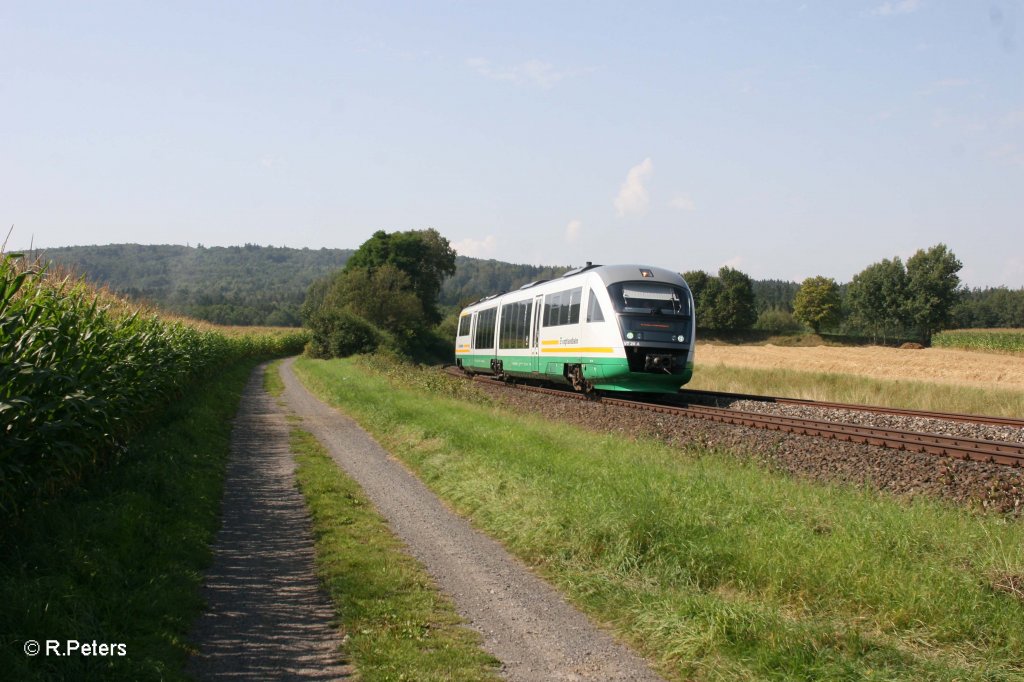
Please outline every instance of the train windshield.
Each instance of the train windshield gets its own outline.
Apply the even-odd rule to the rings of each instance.
[[[657,314],[679,316],[689,315],[689,298],[681,287],[669,284],[653,282],[628,282],[609,285],[609,293],[617,312],[624,313]]]

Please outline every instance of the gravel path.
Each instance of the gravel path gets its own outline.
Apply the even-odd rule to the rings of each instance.
[[[188,663],[187,672],[196,679],[303,680],[335,680],[350,677],[354,671],[339,661],[340,634],[331,625],[335,613],[327,596],[321,590],[315,575],[313,541],[305,504],[294,483],[294,464],[289,447],[288,428],[280,407],[262,388],[262,365],[249,378],[234,425],[222,511],[222,527],[213,545],[213,563],[206,576],[203,594],[209,608],[195,626],[191,639],[200,650]]]
[[[357,481],[396,534],[403,539],[412,555],[422,562],[444,592],[451,596],[459,613],[484,636],[484,648],[503,662],[503,675],[508,679],[534,682],[542,680],[659,680],[643,661],[599,629],[550,587],[504,550],[498,543],[473,529],[466,520],[452,513],[417,479],[385,451],[352,420],[315,398],[298,382],[291,370],[291,360],[282,365],[286,402],[344,470]]]

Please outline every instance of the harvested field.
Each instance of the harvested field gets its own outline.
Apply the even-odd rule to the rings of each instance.
[[[906,380],[1012,390],[1024,390],[1024,357],[1019,357],[979,352],[933,348],[921,350],[905,350],[882,347],[782,347],[771,345],[760,346],[744,345],[740,346],[699,344],[696,355],[697,373],[702,366],[721,364],[727,366],[760,369],[782,369],[815,372],[847,374],[885,380]]]

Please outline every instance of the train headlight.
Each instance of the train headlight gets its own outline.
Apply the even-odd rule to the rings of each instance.
[[[626,337],[627,339],[632,340],[634,337],[634,333],[632,332],[627,332]]]

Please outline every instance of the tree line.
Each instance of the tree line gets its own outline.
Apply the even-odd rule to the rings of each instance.
[[[302,307],[312,283],[343,269],[355,252],[347,249],[299,249],[253,245],[221,247],[122,244],[48,249],[44,257],[122,295],[174,312],[220,324],[298,326],[302,319]],[[696,270],[684,273],[698,297],[698,321],[705,330],[759,330],[772,333],[792,333],[816,326],[821,331],[883,340],[920,337],[918,317],[910,309],[907,279],[911,263],[893,257],[867,267],[853,282],[838,284],[839,315],[797,318],[796,299],[803,284],[781,280],[755,280],[733,268],[724,268],[714,275]],[[536,266],[455,256],[453,273],[443,276],[435,306],[442,316],[442,326],[451,325],[458,308],[482,296],[512,290],[527,282],[561,276],[570,266]],[[1005,288],[968,289],[958,286],[945,326],[954,328],[987,327],[1024,327],[1024,291]],[[803,296],[810,296],[815,287],[808,285]],[[391,282],[388,286],[401,289],[401,283]]]
[[[840,333],[867,336],[876,341],[913,338],[928,346],[934,333],[954,325],[954,311],[964,296],[958,274],[963,265],[946,245],[939,244],[930,248],[919,250],[904,263],[898,256],[872,264],[856,275],[848,285],[841,286],[832,278],[818,276],[807,278],[795,291],[791,310],[770,309],[757,313],[753,284],[748,277],[730,268],[722,268],[717,279],[699,271],[684,274],[695,296],[699,327],[712,330],[744,330],[758,325],[770,331],[785,331],[769,328],[769,322],[781,326],[786,316],[818,333],[827,330]]]
[[[53,267],[68,270],[133,301],[150,304],[167,311],[219,324],[236,325],[299,326],[301,306],[309,286],[313,281],[343,266],[353,252],[349,249],[299,249],[248,244],[242,246],[216,247],[168,245],[114,244],[99,246],[79,246],[46,249],[39,256]]]

